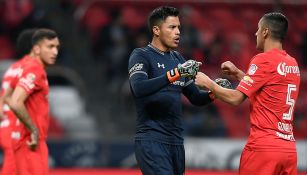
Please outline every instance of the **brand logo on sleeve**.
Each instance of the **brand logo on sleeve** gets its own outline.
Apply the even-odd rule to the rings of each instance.
[[[248,82],[253,83],[254,81],[255,80],[251,79],[252,78],[248,76],[244,76],[243,79],[243,80]]]
[[[278,74],[283,75],[281,76],[286,76],[288,74],[297,74],[297,76],[301,76],[300,75],[299,67],[297,66],[290,66],[286,65],[286,63],[284,62],[282,62],[278,64],[277,69]]]
[[[20,81],[26,85],[29,89],[33,89],[35,86],[34,82],[36,78],[35,74],[31,73],[28,73],[25,78],[21,78]]]
[[[256,70],[258,69],[257,65],[253,64],[251,64],[249,70],[248,69],[248,74],[251,75],[255,74]]]
[[[141,63],[137,63],[129,70],[129,74],[133,73],[134,72],[139,71],[143,69],[143,64]]]
[[[252,77],[250,77],[246,75],[245,75],[242,80],[243,83],[250,87],[251,87],[254,82],[253,78],[252,80],[251,78]]]

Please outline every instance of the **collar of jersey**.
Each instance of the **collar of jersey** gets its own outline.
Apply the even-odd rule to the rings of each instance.
[[[149,42],[148,47],[150,47],[151,48],[158,53],[162,55],[165,55],[166,52],[162,51],[154,46],[150,43]]]

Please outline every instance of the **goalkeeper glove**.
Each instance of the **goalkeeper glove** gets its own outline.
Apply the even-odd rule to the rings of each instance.
[[[231,89],[232,89],[232,86],[230,82],[229,81],[229,80],[221,78],[218,78],[214,80],[215,82],[216,83],[220,86],[224,88]],[[213,100],[215,99],[215,95],[210,91],[209,92],[209,97]]]
[[[218,85],[224,88],[231,89],[232,89],[232,86],[230,82],[226,79],[220,78],[218,78],[214,80]]]
[[[178,64],[178,67],[171,70],[167,72],[167,76],[169,81],[172,82],[176,81],[178,79],[182,76],[183,77],[190,78],[194,78],[196,75],[198,71],[201,64],[202,63],[193,60],[189,60],[182,64]]]

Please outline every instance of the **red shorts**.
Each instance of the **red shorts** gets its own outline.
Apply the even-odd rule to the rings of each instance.
[[[244,149],[242,153],[240,162],[239,175],[278,175],[282,174],[283,175],[297,175],[297,153],[277,152],[257,152]]]
[[[38,146],[35,151],[30,150],[28,146],[25,142],[18,148],[15,151],[17,175],[48,175],[48,150],[47,145],[45,141],[40,141]]]
[[[15,158],[13,149],[13,145],[11,136],[12,130],[11,125],[8,119],[4,120],[3,120],[0,125],[0,145],[3,150],[4,156],[3,164],[1,174],[4,175],[10,175],[15,174]]]

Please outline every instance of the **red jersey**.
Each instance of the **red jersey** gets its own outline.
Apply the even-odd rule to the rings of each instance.
[[[243,78],[237,88],[240,91],[249,97],[251,103],[250,112],[250,119],[251,123],[250,134],[245,148],[256,151],[268,151],[291,152],[296,152],[295,140],[293,134],[293,124],[292,124],[295,105],[297,100],[300,82],[300,73],[298,65],[295,59],[287,54],[284,50],[273,49],[271,50],[257,55],[251,60],[247,74]]]
[[[48,97],[49,89],[47,77],[46,72],[43,66],[37,60],[29,59],[22,63],[22,74],[20,78],[16,79],[15,84],[13,84],[13,87],[19,86],[23,88],[29,95],[25,103],[25,105],[28,111],[29,115],[39,131],[40,136],[40,140],[45,141],[47,137],[47,133],[49,124],[49,106]],[[28,129],[23,125],[21,132],[21,142],[30,140],[30,133]]]
[[[4,95],[5,91],[9,88],[12,88],[12,84],[14,84],[14,80],[19,77],[20,77],[22,73],[22,69],[21,67],[23,63],[24,62],[29,58],[28,56],[24,56],[23,58],[18,61],[17,61],[11,65],[4,75],[2,81],[1,96]],[[20,138],[20,134],[16,132],[15,131],[15,127],[19,127],[17,126],[20,125],[19,119],[18,121],[17,118],[13,112],[10,109],[8,105],[4,104],[3,109],[3,110],[6,115],[8,120],[7,120],[5,124],[6,124],[13,129],[12,137],[15,139],[19,139]]]

